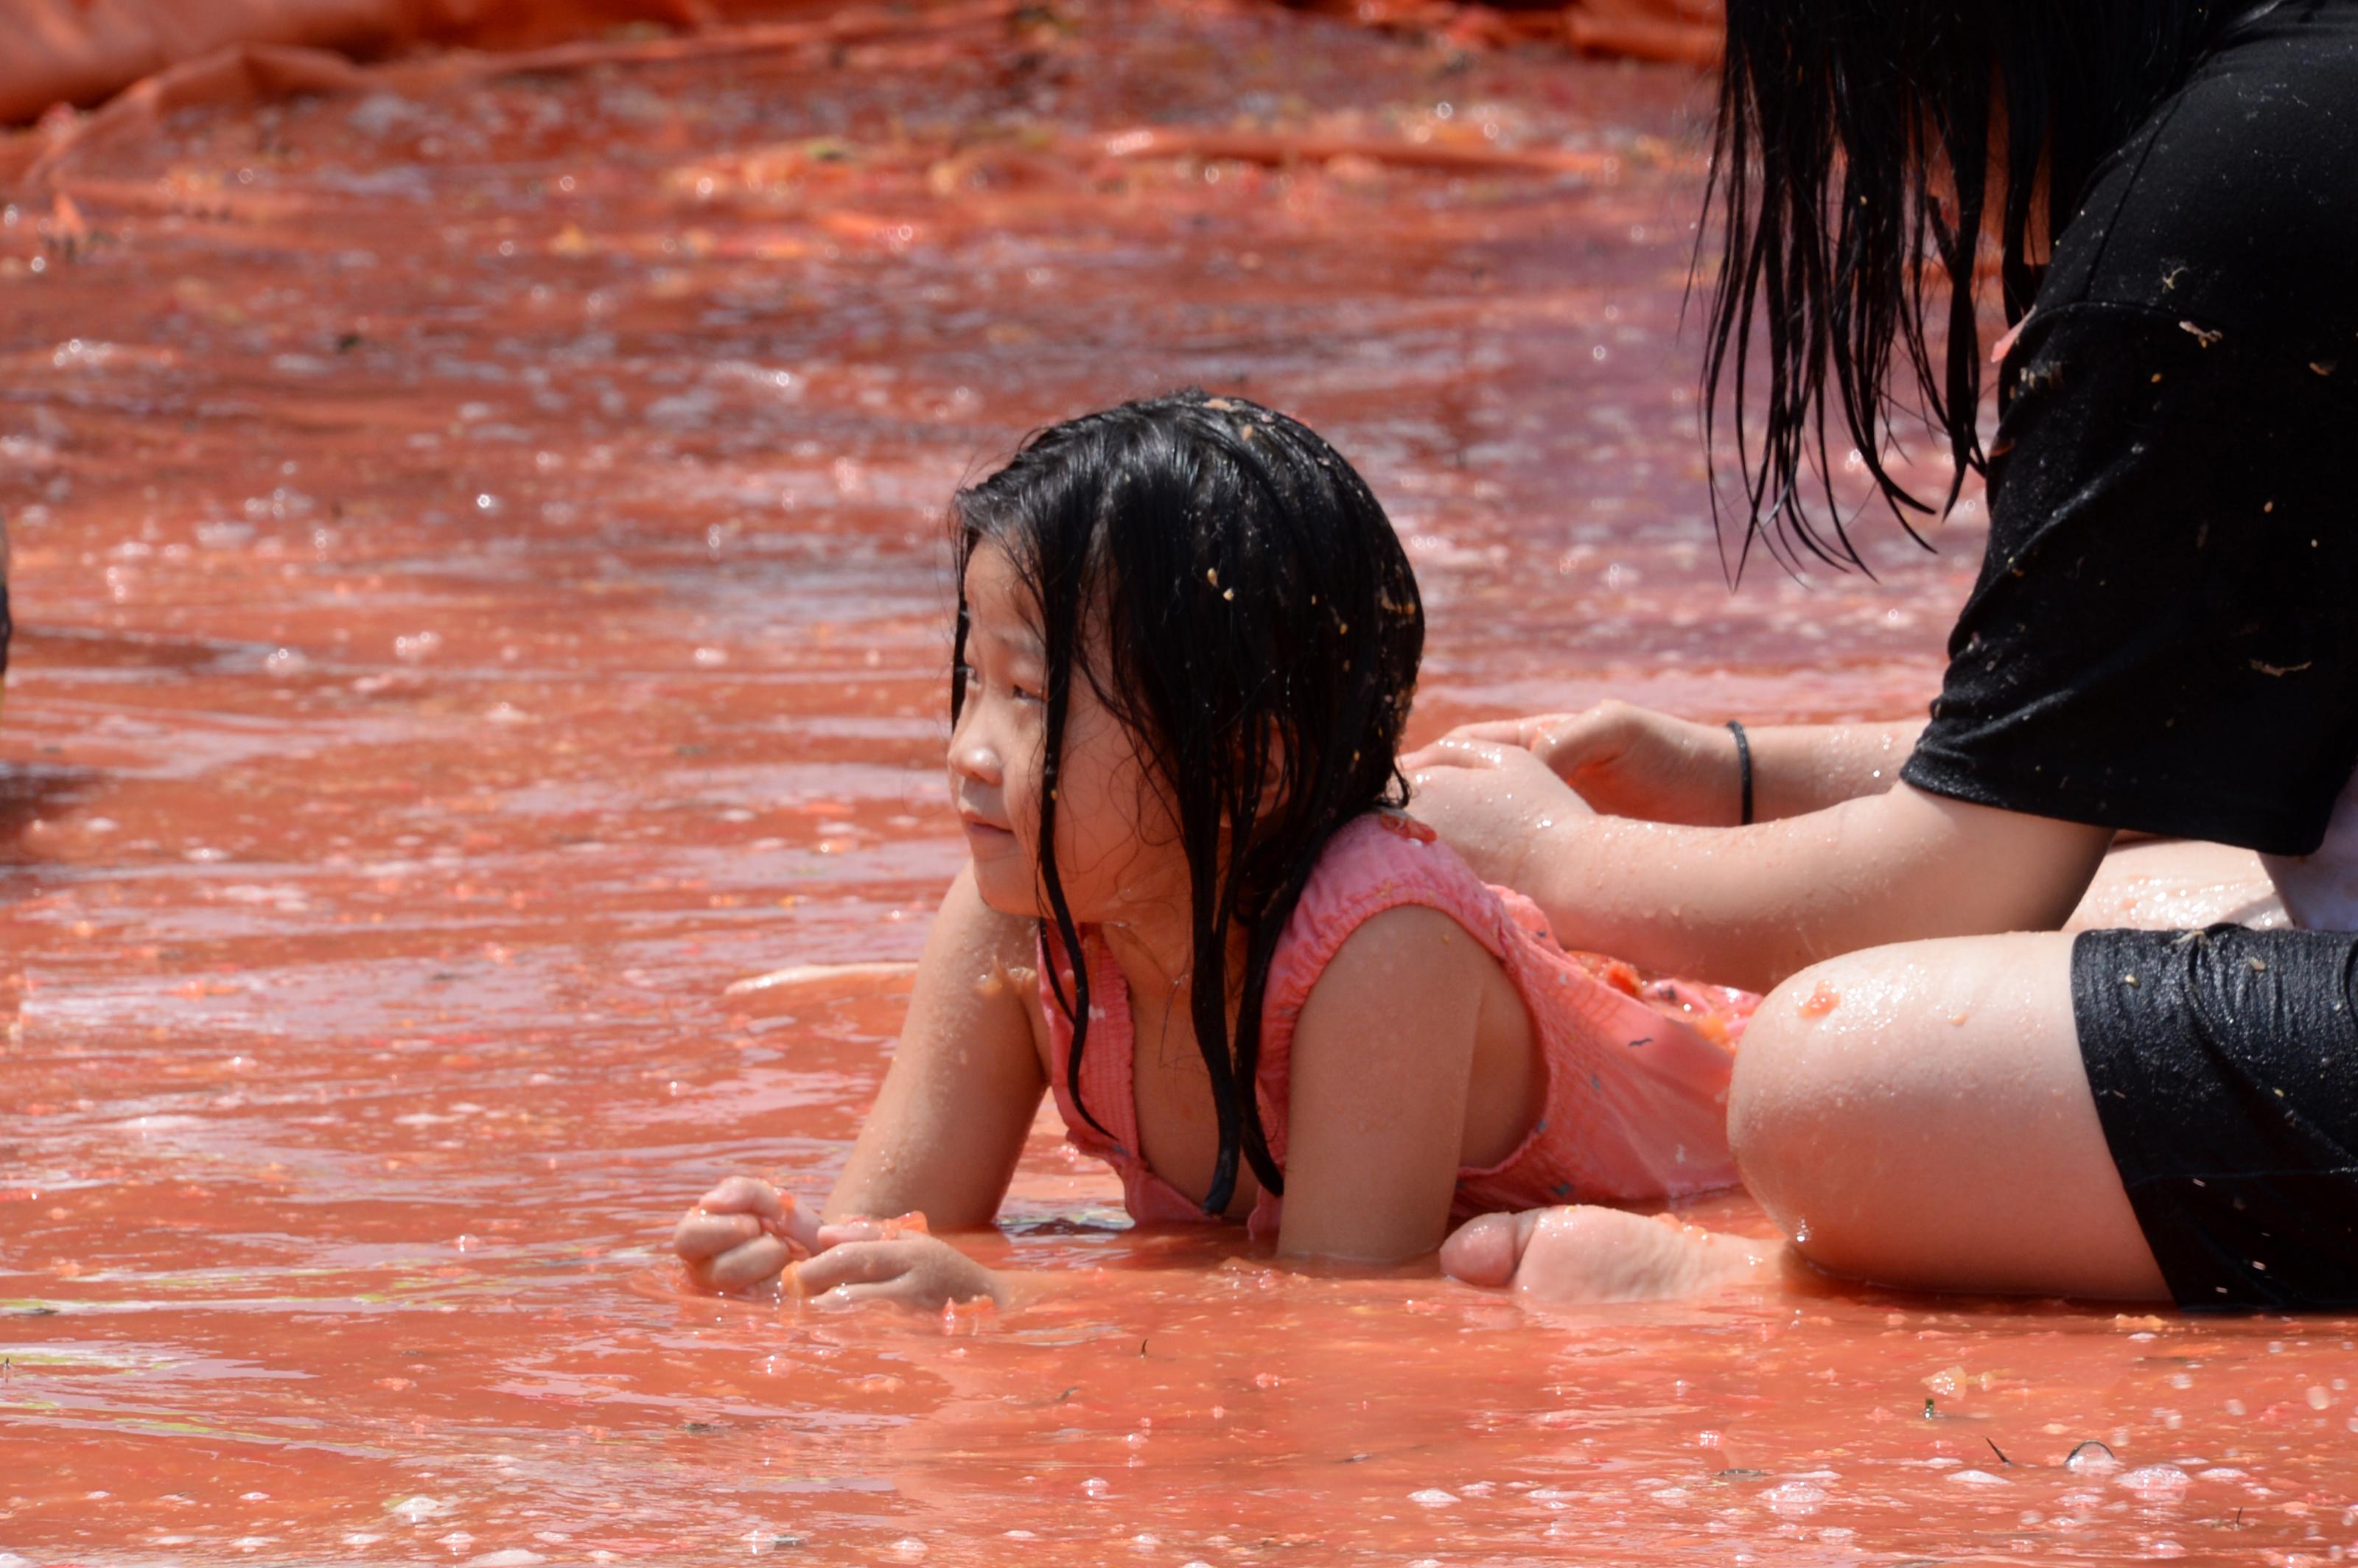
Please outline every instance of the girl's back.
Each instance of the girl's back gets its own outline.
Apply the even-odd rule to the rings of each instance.
[[[1452,1217],[1570,1202],[1637,1203],[1726,1187],[1737,1179],[1725,1144],[1725,1098],[1733,1058],[1727,1034],[1747,1010],[1743,1000],[1675,989],[1648,1001],[1624,967],[1576,958],[1555,946],[1538,911],[1518,893],[1484,884],[1423,826],[1391,813],[1372,813],[1347,826],[1322,854],[1276,949],[1264,1010],[1256,1100],[1280,1168],[1287,1156],[1295,1028],[1331,966],[1371,920],[1395,910],[1433,913],[1403,934],[1410,961],[1383,977],[1377,1002],[1392,1002],[1422,968],[1415,950],[1466,938],[1481,950],[1475,1037]],[[1078,1082],[1103,1130],[1081,1117],[1066,1062],[1073,1032],[1054,1003],[1057,986],[1072,987],[1070,964],[1041,974],[1037,989],[1043,1062],[1075,1146],[1110,1163],[1123,1180],[1128,1210],[1140,1222],[1200,1221],[1208,1170],[1200,1111],[1205,1077],[1184,1011],[1130,990],[1107,947],[1087,928],[1081,937],[1099,997]],[[1280,1234],[1284,1200],[1252,1184],[1225,1211],[1264,1238]]]

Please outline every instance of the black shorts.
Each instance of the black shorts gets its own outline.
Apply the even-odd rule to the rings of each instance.
[[[2223,925],[2202,932],[2098,931],[2081,935],[2072,952],[2073,1008],[2082,1052],[2105,1136],[2148,1244],[2178,1303],[2190,1309],[2348,1310],[2358,1306],[2358,935],[2304,931],[2261,932]]]

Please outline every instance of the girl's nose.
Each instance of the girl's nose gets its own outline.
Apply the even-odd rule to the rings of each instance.
[[[982,732],[982,728],[968,717],[953,730],[948,751],[948,762],[952,773],[996,788],[1003,782],[1003,766],[997,749]]]

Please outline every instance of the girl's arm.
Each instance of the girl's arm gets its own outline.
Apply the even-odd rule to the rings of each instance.
[[[952,1230],[987,1227],[995,1217],[1046,1087],[1034,1033],[1036,936],[1032,922],[992,910],[981,901],[969,869],[962,870],[944,899],[921,958],[906,1022],[884,1083],[825,1208],[828,1220],[924,1211],[936,1227]]]
[[[1442,759],[1455,741],[1496,742],[1521,747],[1538,756],[1598,812],[1645,820],[1707,827],[1739,825],[1742,776],[1735,735],[1724,725],[1694,721],[1617,701],[1608,701],[1579,713],[1558,713],[1465,725],[1406,761],[1411,769]],[[1747,727],[1754,776],[1754,820],[1762,822],[1799,816],[1891,787],[1925,722],[1913,719],[1890,722]]]
[[[1546,913],[1562,945],[1618,956],[1642,967],[1764,990],[1814,961],[1863,948],[1933,936],[2056,929],[2070,915],[2100,864],[2113,830],[1974,805],[1900,784],[1803,816],[1744,828],[1705,828],[1581,815],[1568,787],[1531,753],[1516,748],[1469,743],[1416,777],[1412,807],[1487,879],[1522,890]]]
[[[1318,981],[1301,1012],[1292,1045],[1284,1203],[1280,1253],[1390,1264],[1432,1253],[1445,1233],[1462,1152],[1480,1000],[1491,957],[1451,916],[1427,907],[1401,905],[1370,917],[1347,940]]]
[[[1806,815],[1840,803],[1885,792],[1895,784],[1926,722],[1921,718],[1893,721],[1747,728],[1755,772],[1755,821],[1765,822]],[[1731,777],[1733,736],[1721,727],[1731,749]]]
[[[1492,958],[1444,913],[1404,905],[1369,917],[1343,945],[1303,1006],[1292,1044],[1284,1215],[1278,1243],[1280,1254],[1385,1265],[1432,1255],[1444,1238],[1462,1154],[1480,1003]],[[870,1223],[830,1224],[820,1239],[837,1242],[797,1271],[802,1290],[838,1290],[845,1299],[889,1298],[922,1307],[984,1293],[1003,1303],[1077,1282],[985,1271],[935,1238],[891,1238]],[[888,1184],[853,1193],[871,1152],[881,1162],[888,1145],[865,1135],[830,1208],[830,1217],[857,1209],[887,1214],[915,1196],[915,1189]],[[871,1129],[882,1122],[893,1095],[890,1085]],[[1090,1289],[1119,1283],[1100,1277]]]
[[[946,895],[921,958],[907,1019],[882,1090],[825,1208],[828,1227],[815,1225],[765,1183],[736,1176],[717,1186],[680,1222],[673,1245],[702,1284],[726,1290],[760,1285],[777,1276],[793,1259],[792,1245],[816,1253],[800,1285],[812,1291],[845,1286],[847,1294],[942,1299],[999,1293],[994,1277],[942,1241],[860,1220],[923,1210],[929,1224],[946,1229],[980,1228],[995,1217],[1045,1087],[1033,1026],[1031,979],[1035,948],[1030,923],[990,910],[964,870]]]

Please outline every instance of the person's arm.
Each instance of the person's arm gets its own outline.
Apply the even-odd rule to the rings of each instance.
[[[1420,906],[1399,906],[1371,916],[1343,943],[1302,1008],[1291,1048],[1285,1195],[1279,1254],[1368,1263],[1395,1263],[1434,1252],[1445,1233],[1461,1159],[1484,967],[1493,962],[1480,945],[1444,913]]]
[[[950,1230],[981,1228],[995,1217],[1045,1087],[1027,993],[1035,950],[1030,924],[989,909],[976,892],[970,871],[962,871],[945,898],[922,957],[906,1023],[882,1090],[826,1206],[824,1227],[795,1212],[792,1200],[753,1178],[730,1177],[690,1210],[675,1234],[675,1248],[702,1284],[736,1290],[764,1284],[790,1265],[797,1249],[817,1254],[797,1271],[796,1284],[806,1294],[842,1286],[847,1298],[880,1297],[923,1304],[1003,1292],[1003,1281],[938,1238],[881,1219],[920,1211],[929,1225]]]
[[[1432,1257],[1446,1232],[1462,1152],[1484,971],[1493,961],[1476,940],[1441,911],[1412,905],[1384,910],[1358,925],[1327,965],[1299,1015],[1290,1047],[1285,1204],[1277,1249],[1281,1258],[1381,1266]],[[939,1267],[925,1256],[926,1238],[903,1238],[868,1249],[836,1244],[800,1270],[805,1290]],[[1001,1303],[1070,1288],[1068,1281],[1000,1272],[988,1292]],[[876,1233],[871,1222],[834,1220],[820,1236],[856,1238]],[[860,1195],[882,1212],[914,1193],[871,1186]],[[1089,1288],[1103,1289],[1109,1281],[1092,1274]]]
[[[1046,1087],[1033,1030],[1036,934],[1032,922],[992,910],[983,903],[969,870],[961,871],[942,904],[925,945],[903,1033],[883,1085],[825,1207],[828,1221],[922,1210],[940,1230],[974,1229],[992,1223]]]
[[[1484,741],[1518,745],[1541,758],[1597,812],[1647,820],[1709,827],[1737,826],[1741,820],[1742,778],[1736,739],[1727,726],[1696,721],[1610,699],[1581,713],[1557,713],[1464,725],[1404,761],[1413,769],[1442,757],[1458,741]],[[1745,727],[1753,769],[1754,820],[1763,822],[1798,816],[1890,787],[1924,726],[1922,719],[1866,723]]]
[[[1705,828],[1580,814],[1568,785],[1526,750],[1468,742],[1414,776],[1411,811],[1433,826],[1486,879],[1522,890],[1544,911],[1564,946],[1610,953],[1640,966],[1762,990],[1816,960],[1861,948],[1923,937],[2055,929],[2071,914],[2114,835],[2110,829],[1972,805],[1903,784],[1810,814],[1744,828]]]
[[[1924,725],[1923,719],[1843,724],[1746,727],[1755,773],[1755,822],[1768,822],[1806,815],[1843,802],[1881,793],[1892,786]],[[1721,725],[1720,733],[1727,735],[1732,754],[1734,737]]]

